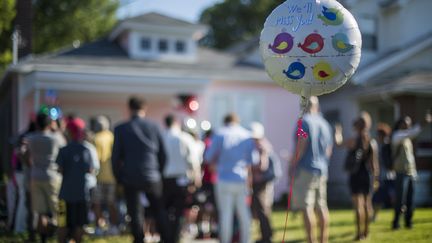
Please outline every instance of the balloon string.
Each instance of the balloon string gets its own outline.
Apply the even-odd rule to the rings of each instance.
[[[293,186],[295,177],[296,167],[297,166],[293,166],[292,168],[293,170],[291,174],[291,178],[289,192],[288,196],[286,213],[285,218],[284,230],[283,234],[282,243],[285,243],[285,238],[287,227],[288,216],[291,204],[291,200],[293,192]],[[297,138],[297,143],[295,157],[295,161],[297,162],[298,161],[299,151],[299,143],[301,138],[305,138],[304,139],[308,137],[308,135],[302,128],[302,116],[298,119],[297,124],[297,134],[296,132]]]

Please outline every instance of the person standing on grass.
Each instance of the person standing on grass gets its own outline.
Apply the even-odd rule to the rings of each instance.
[[[164,143],[162,131],[155,123],[145,118],[147,107],[144,99],[137,97],[131,97],[128,103],[131,119],[117,126],[114,130],[114,140],[112,156],[112,170],[117,182],[123,186],[125,195],[128,213],[131,218],[131,229],[135,243],[142,243],[144,238],[142,216],[142,209],[140,201],[140,193],[144,192],[154,213],[157,228],[164,243],[173,243],[171,231],[168,225],[168,218],[164,208],[163,193],[162,173],[167,160],[167,155]]]
[[[174,242],[179,242],[180,239],[181,223],[186,205],[187,189],[190,182],[188,176],[193,171],[192,156],[192,152],[194,144],[194,140],[191,135],[181,130],[181,126],[175,115],[170,114],[165,117],[166,132],[165,130],[164,139],[167,151],[168,159],[163,172],[164,182],[164,198],[166,209],[168,213],[170,226],[174,238]],[[195,182],[195,179],[191,179]]]
[[[61,176],[58,172],[58,167],[55,161],[57,157],[59,149],[65,145],[50,129],[51,120],[47,113],[38,113],[36,120],[38,131],[29,134],[26,153],[29,153],[24,157],[28,158],[28,163],[30,166],[30,175],[32,210],[34,211],[37,223],[36,229],[40,236],[42,242],[46,242],[47,238],[53,234],[57,224],[57,215],[58,197],[61,181]]]
[[[279,159],[273,151],[272,146],[265,136],[264,132],[264,128],[262,124],[257,122],[254,122],[250,125],[252,133],[252,137],[254,138],[259,156],[259,161],[256,165],[252,166],[253,183],[252,204],[252,212],[258,220],[260,224],[261,238],[257,243],[271,243],[273,234],[271,223],[271,219],[274,191],[274,180],[281,176],[282,173]]]
[[[97,152],[100,164],[100,169],[97,178],[97,185],[94,191],[93,197],[97,228],[96,229],[96,235],[102,235],[102,229],[106,224],[106,220],[103,216],[102,210],[102,206],[106,205],[108,209],[110,222],[108,232],[111,235],[116,235],[119,233],[118,224],[118,214],[116,206],[116,200],[115,196],[116,190],[115,180],[112,172],[111,163],[111,158],[114,135],[109,129],[110,124],[108,118],[104,116],[97,116],[94,121],[94,135],[92,140]]]
[[[379,172],[378,149],[376,141],[370,137],[369,133],[372,122],[370,115],[366,112],[362,112],[359,118],[354,121],[353,126],[356,133],[355,137],[343,142],[343,139],[337,139],[337,145],[348,147],[348,152],[345,164],[345,168],[349,174],[349,185],[352,197],[353,204],[356,217],[356,230],[357,232],[354,240],[362,240],[366,239],[369,233],[369,224],[373,216],[372,195],[373,191],[377,189],[379,185]],[[342,138],[339,129],[336,133],[337,137]]]
[[[66,232],[60,232],[59,239],[60,242],[68,242],[67,235],[70,235],[73,240],[78,243],[82,241],[82,237],[84,233],[83,226],[88,223],[88,203],[90,199],[90,190],[86,179],[86,175],[92,173],[94,169],[93,165],[99,161],[96,155],[84,142],[85,134],[85,124],[83,120],[79,118],[75,118],[68,121],[67,126],[67,130],[69,135],[70,141],[67,146],[61,149],[58,155],[56,162],[59,166],[59,170],[63,176],[59,198],[65,202],[66,206]]]
[[[421,131],[421,127],[417,124],[412,127],[412,121],[410,117],[406,116],[397,121],[394,128],[391,141],[392,143],[392,154],[394,158],[394,169],[396,173],[395,190],[396,188],[396,197],[394,213],[394,217],[392,225],[392,229],[396,230],[400,228],[399,219],[403,209],[405,216],[405,228],[412,229],[412,220],[415,208],[414,203],[415,181],[417,174],[414,152],[414,148],[412,139],[419,135]]]
[[[328,242],[328,236],[329,214],[327,204],[327,180],[329,160],[332,152],[333,144],[331,129],[328,123],[321,115],[319,109],[319,102],[317,97],[311,96],[306,109],[307,114],[303,116],[302,129],[308,134],[308,138],[298,137],[296,152],[298,156],[294,156],[291,160],[290,170],[290,175],[295,177],[293,188],[293,192],[292,209],[303,210],[304,223],[307,239],[309,243],[317,242],[315,236],[315,232],[314,228],[316,223],[315,208],[319,216],[320,243]]]
[[[373,213],[372,221],[376,220],[378,213],[382,207],[389,207],[393,206],[394,202],[394,193],[395,173],[393,167],[393,159],[391,153],[391,129],[389,125],[385,123],[378,123],[376,132],[377,134],[376,138],[378,147],[379,161],[379,185],[378,189],[374,194],[372,199],[374,212]]]
[[[255,144],[250,132],[244,128],[239,124],[240,120],[236,114],[232,113],[226,116],[224,120],[224,127],[218,130],[212,137],[212,142],[205,154],[205,160],[211,163],[216,167],[218,178],[216,184],[216,197],[219,213],[219,226],[220,228],[219,235],[221,243],[227,243],[231,242],[233,231],[233,222],[235,211],[240,227],[240,243],[249,243],[250,239],[250,234],[251,218],[249,206],[246,201],[251,188],[251,167],[253,163],[253,154],[255,150]]]

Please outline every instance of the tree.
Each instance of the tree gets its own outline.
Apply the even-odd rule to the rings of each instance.
[[[33,11],[34,15],[33,24],[33,53],[41,53],[51,51],[64,47],[70,46],[76,41],[80,41],[77,43],[89,42],[98,38],[110,31],[116,22],[116,11],[118,7],[118,0],[58,0],[54,1],[50,0],[35,0],[33,3]]]
[[[11,49],[12,43],[11,36],[13,31],[12,24],[16,14],[15,7],[15,0],[2,0],[0,4],[0,76],[5,67],[12,61],[12,53]]]
[[[223,2],[215,5],[205,10],[201,15],[200,22],[209,25],[211,28],[207,37],[203,40],[204,44],[221,49],[225,48],[237,42],[251,38],[259,34],[263,27],[266,18],[276,6],[278,6],[283,1],[267,0],[226,0]]]

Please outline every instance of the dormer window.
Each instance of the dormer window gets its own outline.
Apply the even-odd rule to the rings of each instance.
[[[141,49],[147,51],[151,50],[151,39],[147,37],[143,37],[142,39],[141,37],[141,44],[140,42],[141,48]]]
[[[158,45],[159,51],[162,52],[167,52],[168,50],[168,41],[165,39],[160,39]]]
[[[184,41],[178,40],[177,40],[175,44],[175,48],[177,53],[184,53],[186,50],[186,46]]]

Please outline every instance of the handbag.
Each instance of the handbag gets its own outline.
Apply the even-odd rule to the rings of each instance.
[[[267,182],[272,181],[281,177],[282,172],[279,158],[276,155],[272,154],[269,157],[269,164],[267,170],[266,170],[262,172],[262,176],[263,182]]]

